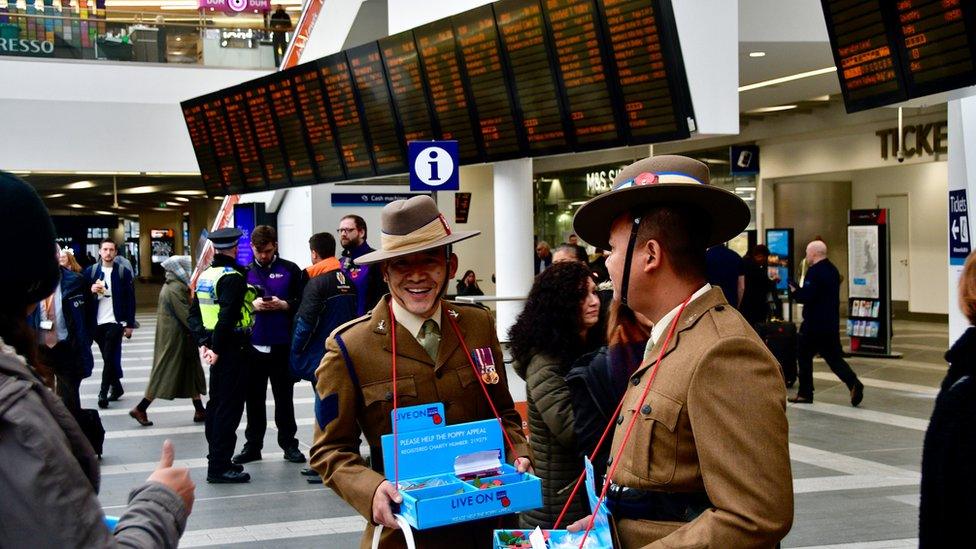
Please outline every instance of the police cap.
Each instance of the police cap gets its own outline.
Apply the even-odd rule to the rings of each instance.
[[[232,248],[238,245],[239,240],[243,234],[240,230],[234,227],[227,227],[212,232],[208,235],[208,239],[213,243],[214,248],[219,250]]]

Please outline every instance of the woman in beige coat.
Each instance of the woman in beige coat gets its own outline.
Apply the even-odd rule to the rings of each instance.
[[[206,393],[206,383],[203,370],[187,322],[190,302],[188,285],[191,269],[189,256],[173,256],[163,262],[162,266],[166,272],[166,280],[160,292],[158,303],[154,350],[154,361],[144,399],[128,414],[145,427],[153,424],[147,417],[146,411],[155,397],[170,400],[177,398],[192,398],[195,411],[193,421],[198,423],[205,421],[205,411],[200,396]]]

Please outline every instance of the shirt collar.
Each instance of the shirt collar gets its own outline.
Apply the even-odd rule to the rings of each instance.
[[[662,337],[681,307],[680,303],[652,326],[651,337],[648,343],[647,349],[650,350]],[[689,304],[709,291],[713,287],[707,283],[691,295]]]
[[[396,321],[403,326],[416,338],[420,332],[423,324],[427,319],[421,317],[412,313],[399,304],[397,300],[391,296],[391,301]],[[436,323],[439,330],[441,326],[441,314],[442,308],[441,301],[438,299],[438,304],[433,314],[430,318]]]

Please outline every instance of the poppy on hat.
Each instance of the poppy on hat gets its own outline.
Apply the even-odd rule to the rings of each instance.
[[[405,200],[397,200],[386,205],[383,209],[381,219],[381,249],[362,255],[355,260],[356,265],[366,265],[382,261],[448,245],[479,235],[481,231],[453,231],[444,217],[440,213],[433,199],[426,195],[418,195]]]
[[[704,163],[680,155],[661,155],[640,160],[621,170],[615,178],[612,190],[590,200],[581,206],[574,217],[574,228],[579,237],[598,248],[610,249],[609,239],[612,222],[620,215],[628,212],[637,215],[653,206],[676,205],[690,206],[700,211],[702,225],[707,228],[707,246],[713,246],[727,241],[741,233],[748,225],[751,216],[748,206],[738,195],[710,184],[708,167]]]

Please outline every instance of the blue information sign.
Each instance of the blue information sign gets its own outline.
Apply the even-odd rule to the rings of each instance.
[[[412,141],[408,143],[408,161],[410,172],[410,191],[459,191],[458,146],[458,141],[451,141]]]
[[[966,189],[949,191],[949,251],[950,265],[963,265],[971,250],[970,235],[968,228],[968,207]]]
[[[253,253],[250,243],[251,233],[256,225],[255,206],[251,203],[234,205],[234,226],[242,231],[242,236],[239,241],[237,256],[237,261],[239,265],[246,267],[251,264],[253,257]]]

